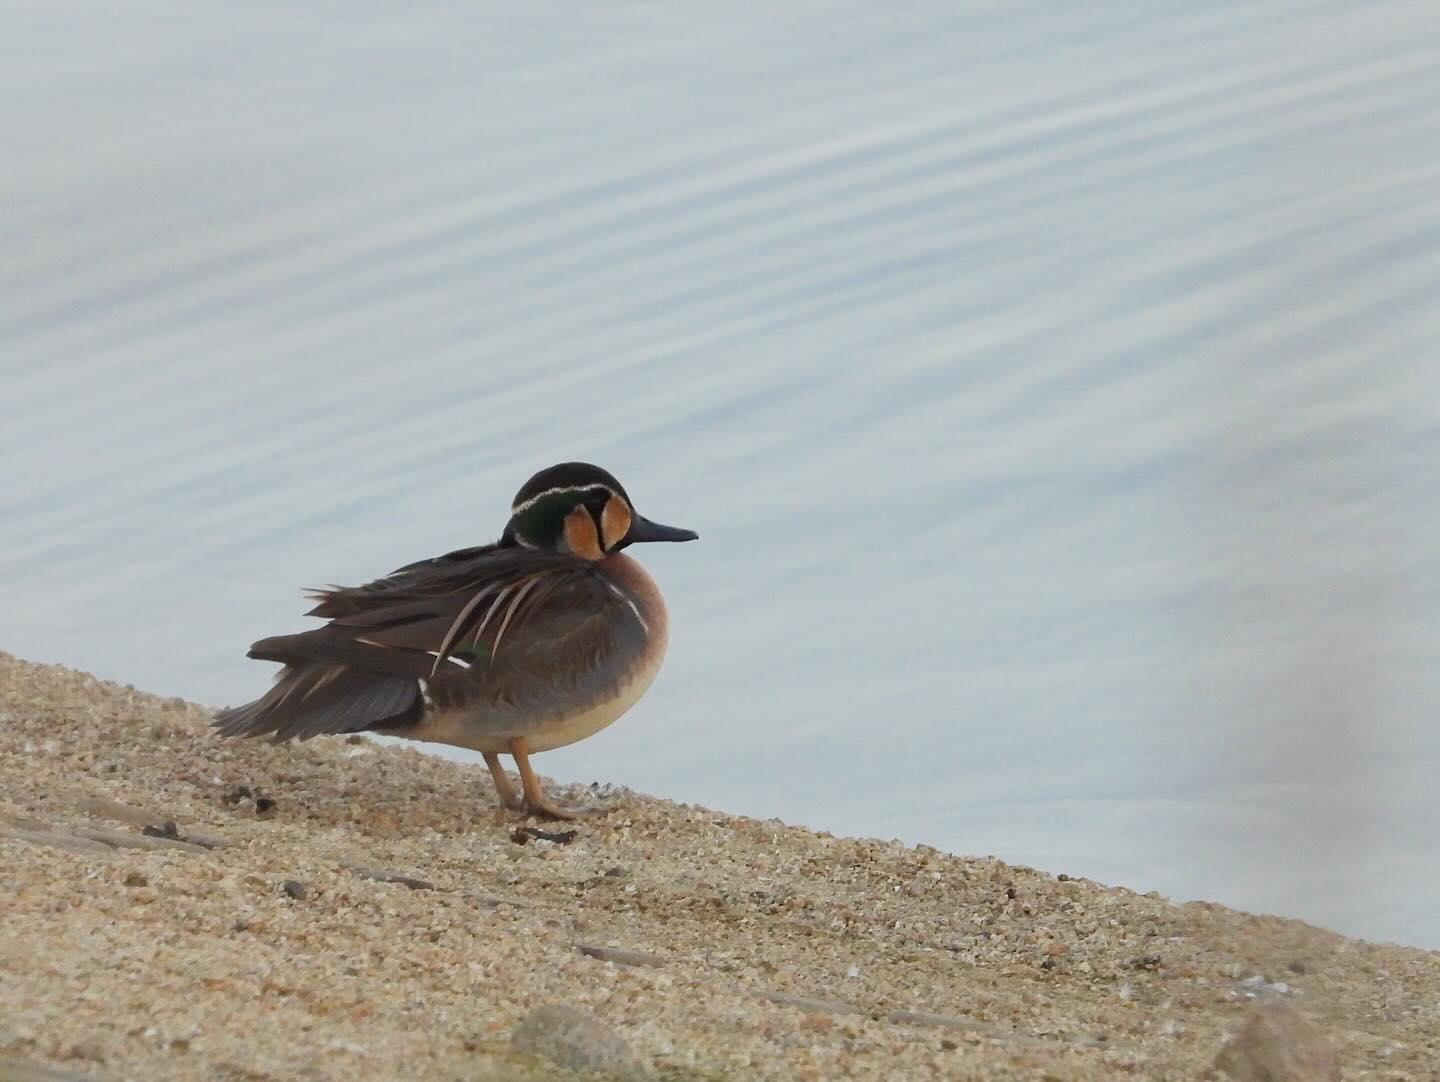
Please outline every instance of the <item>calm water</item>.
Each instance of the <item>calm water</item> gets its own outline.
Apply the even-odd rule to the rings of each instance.
[[[253,638],[303,626],[301,586],[367,579],[413,559],[496,537],[514,489],[534,468],[575,456],[608,466],[650,516],[700,530],[702,542],[642,553],[672,600],[672,654],[649,697],[603,736],[543,758],[542,770],[848,833],[894,836],[1162,892],[1301,916],[1357,934],[1440,947],[1440,197],[1440,15],[1430,3],[955,5],[521,6],[484,19],[470,5],[126,6],[123,12],[21,2],[0,13],[0,648],[218,705],[254,697],[272,670],[242,656]]]

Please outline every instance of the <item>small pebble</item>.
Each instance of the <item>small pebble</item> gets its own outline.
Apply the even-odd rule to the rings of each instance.
[[[525,844],[532,839],[563,845],[569,844],[578,835],[578,831],[573,829],[555,832],[548,831],[532,826],[520,826],[510,832],[510,839],[518,844]]]
[[[577,949],[583,954],[598,960],[621,965],[645,967],[661,967],[665,965],[665,959],[661,956],[650,952],[596,945],[580,944]]]
[[[650,1078],[650,1073],[640,1062],[624,1039],[614,1030],[588,1011],[566,1005],[544,1005],[530,1012],[512,1034],[511,1045],[517,1051],[539,1056],[566,1070],[602,1072],[627,1082]]]
[[[1262,975],[1256,974],[1247,977],[1237,983],[1238,990],[1244,995],[1251,998],[1263,996],[1285,996],[1290,994],[1291,990],[1289,985],[1285,982],[1271,982]]]
[[[434,890],[439,889],[429,881],[401,873],[387,871],[382,869],[359,867],[351,867],[350,870],[360,877],[366,879],[384,883],[392,883],[402,885],[412,890]]]
[[[98,1063],[104,1063],[108,1055],[107,1049],[101,1041],[95,1038],[87,1038],[72,1045],[69,1051],[70,1058],[87,1060]]]
[[[1216,1068],[1225,1072],[1236,1082],[1340,1082],[1341,1077],[1338,1057],[1322,1032],[1295,1010],[1282,1003],[1258,1003],[1252,1008],[1242,1029],[1222,1048],[1215,1061]]]

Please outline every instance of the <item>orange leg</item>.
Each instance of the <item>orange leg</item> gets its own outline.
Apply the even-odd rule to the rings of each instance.
[[[501,804],[506,808],[513,810],[522,810],[525,806],[524,802],[516,791],[501,764],[498,754],[484,751],[483,756],[486,764],[492,776]]]
[[[525,805],[533,814],[561,820],[572,820],[584,815],[596,813],[591,809],[569,809],[550,804],[544,797],[538,778],[529,763],[527,742],[522,736],[509,740],[509,750],[515,761],[521,777]]]

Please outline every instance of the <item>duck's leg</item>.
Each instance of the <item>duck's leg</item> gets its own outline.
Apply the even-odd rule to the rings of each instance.
[[[524,810],[525,802],[516,791],[501,763],[497,753],[483,752],[483,757],[493,779],[501,804],[506,808],[513,810]]]
[[[509,740],[509,749],[520,773],[524,797],[524,805],[534,814],[561,820],[572,820],[585,815],[595,814],[600,809],[575,809],[565,808],[549,803],[544,796],[538,779],[529,762],[527,741],[522,736]]]

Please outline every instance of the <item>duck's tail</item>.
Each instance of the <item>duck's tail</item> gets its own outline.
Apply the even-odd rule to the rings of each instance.
[[[249,656],[285,663],[272,689],[252,703],[218,712],[215,727],[225,736],[272,736],[274,740],[304,739],[323,734],[351,733],[378,728],[392,728],[418,721],[424,709],[423,683],[413,672],[396,671],[393,664],[375,667],[355,664],[355,658],[316,656],[330,651],[316,649],[317,640],[302,634],[263,640],[252,647]]]

